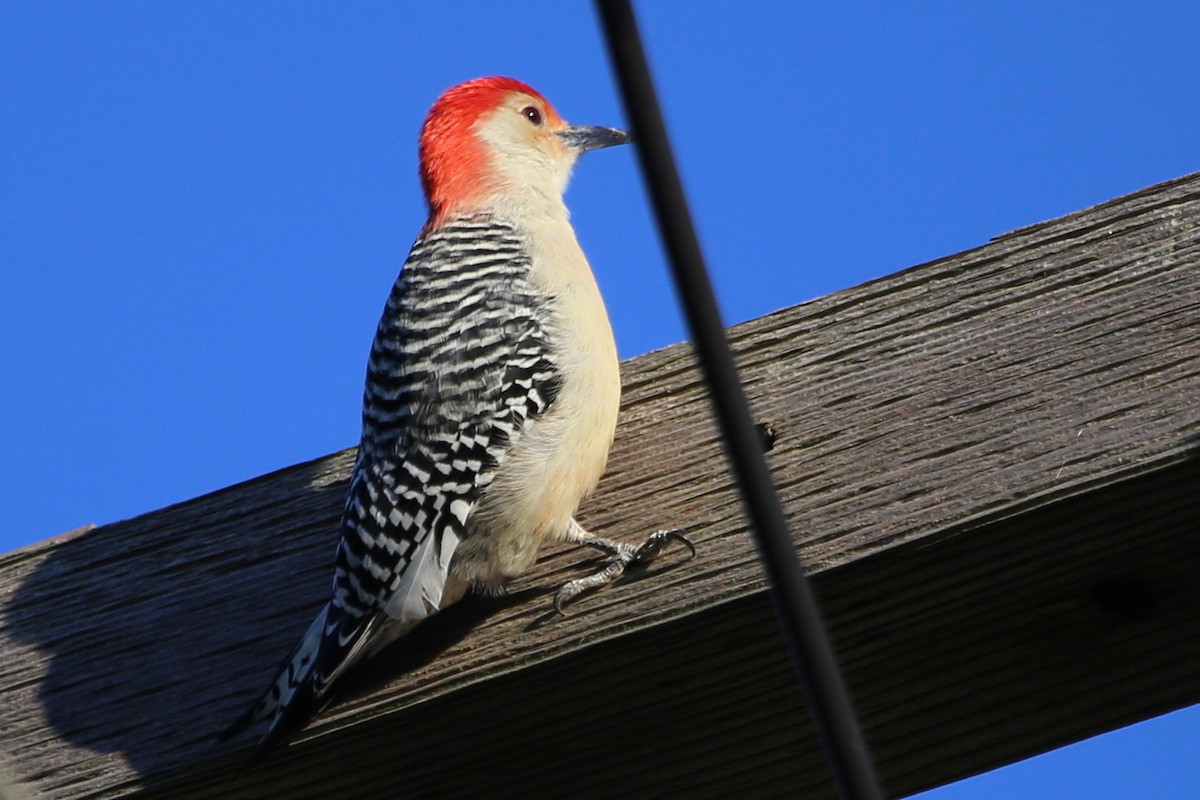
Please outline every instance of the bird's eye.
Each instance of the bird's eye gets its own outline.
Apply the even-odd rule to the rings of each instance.
[[[540,110],[533,106],[526,106],[521,112],[531,123],[537,126],[542,126],[543,118]]]

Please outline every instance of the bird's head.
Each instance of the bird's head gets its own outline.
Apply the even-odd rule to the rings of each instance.
[[[545,212],[566,214],[562,199],[574,163],[581,152],[629,142],[632,138],[626,132],[610,128],[568,125],[540,93],[518,80],[504,77],[485,77],[462,83],[447,90],[432,107],[423,126],[420,142],[421,178],[432,221],[457,213],[481,210],[504,211],[516,214]]]

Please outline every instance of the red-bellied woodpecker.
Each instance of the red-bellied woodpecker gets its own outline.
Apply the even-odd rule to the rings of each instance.
[[[637,547],[591,535],[573,518],[578,505],[599,481],[614,434],[620,393],[617,353],[603,301],[561,199],[574,163],[581,152],[629,142],[629,134],[610,128],[569,126],[537,91],[511,78],[492,77],[469,81],[446,91],[429,112],[420,139],[421,176],[430,214],[386,303],[369,358],[364,398],[362,438],[341,523],[332,595],[259,701],[225,734],[229,737],[255,721],[272,720],[259,752],[304,722],[346,670],[400,636],[426,617],[461,598],[468,589],[501,594],[507,581],[531,566],[544,542],[569,541],[599,549],[612,557],[603,570],[561,586],[554,600],[556,609],[582,591],[612,582],[632,563],[648,562],[671,540],[692,546],[678,531],[658,531]]]

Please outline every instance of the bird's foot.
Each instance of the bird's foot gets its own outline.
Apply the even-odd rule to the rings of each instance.
[[[553,604],[558,614],[565,614],[564,605],[585,591],[606,586],[621,577],[630,566],[650,564],[670,542],[677,542],[689,549],[691,558],[696,555],[695,546],[678,528],[654,532],[640,545],[636,546],[591,535],[583,536],[577,539],[579,544],[599,550],[611,556],[612,560],[602,569],[591,575],[569,581],[561,586],[555,594]]]

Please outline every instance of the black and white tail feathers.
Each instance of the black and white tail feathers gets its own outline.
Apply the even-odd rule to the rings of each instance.
[[[283,737],[292,733],[320,709],[317,699],[306,676],[311,670],[311,660],[319,645],[319,641],[330,606],[328,604],[318,615],[302,638],[279,666],[276,676],[258,702],[247,710],[225,731],[217,738],[220,743],[237,735],[255,723],[271,719],[271,726],[243,767],[248,768],[262,759]]]
[[[301,639],[281,664],[273,680],[257,703],[236,720],[217,740],[226,741],[255,723],[270,721],[270,727],[248,760],[247,768],[262,759],[278,744],[296,732],[334,697],[331,691],[346,671],[396,638],[440,607],[450,559],[458,540],[457,535],[448,530],[444,536],[428,535],[414,557],[420,564],[407,572],[411,579],[399,582],[394,599],[398,608],[409,609],[402,623],[387,610],[380,610],[365,618],[347,614],[331,601],[322,609]],[[416,608],[422,609],[419,616],[410,612]]]

